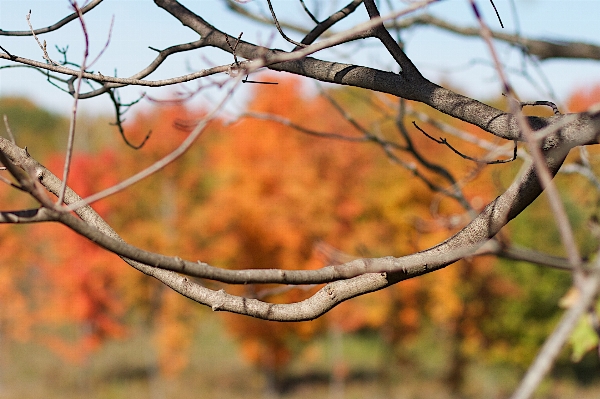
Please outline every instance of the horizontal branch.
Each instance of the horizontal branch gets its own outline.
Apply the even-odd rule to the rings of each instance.
[[[581,42],[567,41],[557,41],[526,38],[520,35],[514,34],[509,34],[492,30],[491,34],[493,38],[521,48],[526,53],[534,56],[541,60],[559,58],[600,60],[600,46],[593,44]],[[463,36],[480,37],[481,30],[476,27],[464,27],[458,26],[428,14],[424,14],[385,24],[388,29],[405,29],[412,26],[421,25],[434,26]]]
[[[106,89],[127,86],[136,86],[159,87],[183,83],[219,73],[227,73],[231,71],[231,65],[223,65],[202,70],[177,77],[159,80],[146,80],[133,77],[127,78],[123,78],[108,76],[98,73],[82,72],[82,78],[106,84]],[[22,64],[27,65],[41,69],[75,77],[79,76],[80,71],[63,66],[50,64],[33,60],[18,56],[4,53],[0,53],[0,58]],[[86,97],[83,93],[80,98]]]
[[[265,66],[274,70],[287,72],[325,82],[364,88],[424,103],[439,111],[476,126],[498,137],[509,140],[525,141],[518,124],[513,115],[437,85],[424,78],[418,71],[408,70],[401,73],[388,72],[356,65],[325,61],[307,56],[323,49],[339,44],[356,35],[358,29],[371,29],[389,17],[375,18],[363,23],[348,31],[339,33],[317,43],[292,52],[270,49],[240,40],[236,47],[236,56],[251,60],[245,67],[251,70]],[[174,0],[155,0],[156,4],[171,14],[183,24],[198,33],[208,46],[215,47],[227,52],[233,52],[226,42],[235,42],[236,38],[217,29],[202,18]],[[596,139],[596,131],[594,126],[587,124],[585,118],[581,118],[578,123],[569,124],[561,132],[567,132],[567,137],[573,140],[573,147]],[[539,130],[561,121],[566,116],[528,117],[528,122],[533,130]]]

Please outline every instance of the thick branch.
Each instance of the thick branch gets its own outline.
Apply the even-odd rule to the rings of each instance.
[[[436,85],[418,74],[405,75],[354,65],[325,61],[306,56],[319,50],[341,42],[356,33],[337,34],[318,43],[290,53],[258,46],[241,40],[236,48],[236,55],[250,60],[257,60],[261,66],[268,66],[270,69],[292,73],[325,82],[364,88],[390,94],[399,97],[424,103],[446,114],[477,126],[498,137],[510,140],[524,140],[514,116],[500,110]],[[226,40],[235,41],[235,37],[225,34],[174,0],[155,0],[156,4],[171,14],[183,24],[199,34],[207,45],[219,48],[227,52],[231,52]],[[575,139],[573,145],[579,145],[596,138],[594,127],[586,123],[585,118],[581,118],[577,126],[568,126],[562,131],[569,130],[568,136]],[[548,118],[528,117],[528,123],[535,131],[560,121],[566,116],[554,116]]]

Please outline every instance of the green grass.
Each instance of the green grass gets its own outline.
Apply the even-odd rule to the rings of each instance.
[[[71,364],[61,359],[47,349],[33,343],[0,342],[0,399],[57,398],[66,399],[83,398],[97,399],[212,398],[268,398],[266,377],[239,358],[237,344],[227,337],[217,317],[203,319],[190,354],[190,366],[176,377],[171,379],[161,377],[156,371],[155,356],[149,332],[134,334],[126,340],[107,343],[84,364]],[[448,358],[445,341],[432,330],[400,348],[400,361],[396,364],[391,363],[390,348],[385,347],[374,333],[326,336],[310,344],[311,357],[304,354],[294,359],[287,371],[286,390],[279,396],[286,399],[307,398],[409,398],[448,399],[453,398],[444,382]],[[506,367],[472,364],[467,369],[464,397],[481,398],[507,397],[521,376],[517,371]],[[565,373],[566,378],[555,375],[544,384],[538,396],[545,398],[574,397],[585,399],[600,397],[600,387],[597,378],[578,386],[571,374],[561,365],[560,373]],[[337,386],[332,381],[331,372],[335,364],[343,366],[343,379]]]

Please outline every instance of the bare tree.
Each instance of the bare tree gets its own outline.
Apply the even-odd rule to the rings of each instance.
[[[307,27],[294,21],[280,21],[275,10],[278,3],[267,0],[268,13],[262,13],[230,0],[225,2],[232,11],[268,26],[275,25],[279,33],[289,44],[291,50],[280,50],[244,40],[233,26],[229,32],[223,32],[176,0],[155,0],[154,4],[165,12],[165,18],[173,18],[199,35],[200,39],[159,50],[151,64],[128,77],[109,76],[90,70],[93,63],[87,50],[78,64],[53,60],[39,36],[60,29],[67,24],[80,24],[87,44],[85,16],[103,1],[95,0],[81,6],[72,0],[73,13],[49,27],[24,31],[0,31],[0,35],[33,37],[39,44],[43,60],[28,59],[19,55],[19,49],[1,47],[0,58],[10,65],[25,65],[43,72],[50,81],[68,91],[74,100],[66,162],[62,177],[58,178],[11,140],[0,138],[0,160],[15,180],[13,186],[28,193],[40,203],[38,208],[1,212],[1,223],[21,223],[58,222],[120,256],[129,265],[162,282],[177,292],[216,311],[228,311],[273,321],[297,321],[317,318],[342,302],[440,269],[468,256],[488,254],[571,270],[574,285],[580,294],[576,304],[568,310],[515,393],[514,398],[528,398],[549,369],[579,317],[587,311],[599,290],[600,263],[582,261],[563,206],[552,180],[572,149],[597,144],[600,131],[600,107],[595,107],[579,114],[560,114],[553,103],[524,103],[519,101],[495,48],[498,40],[521,49],[526,56],[541,60],[556,58],[600,60],[600,46],[586,43],[558,43],[493,31],[481,17],[479,8],[484,2],[468,1],[479,24],[473,28],[457,26],[425,13],[435,0],[378,3],[373,0],[354,0],[324,18],[315,17],[303,0],[299,0],[313,24]],[[316,270],[228,270],[203,263],[155,253],[127,244],[90,206],[93,202],[119,191],[152,174],[174,161],[188,149],[242,83],[250,81],[249,75],[266,68],[332,84],[357,87],[425,104],[453,118],[469,123],[506,142],[508,146],[500,146],[466,135],[402,105],[399,113],[412,112],[414,116],[438,124],[447,132],[475,142],[490,153],[490,159],[474,161],[485,163],[498,163],[497,159],[514,159],[518,154],[525,159],[524,167],[507,189],[477,214],[471,207],[450,169],[427,161],[404,133],[405,143],[391,142],[364,128],[358,140],[377,144],[391,160],[410,169],[431,188],[459,201],[472,215],[471,222],[446,240],[426,250],[401,257],[361,258]],[[108,95],[115,106],[117,123],[127,144],[121,125],[122,112],[129,106],[120,102],[117,89],[129,86],[159,87],[211,78],[220,74],[228,74],[227,81],[221,82],[225,94],[221,102],[197,124],[183,143],[157,163],[115,186],[83,200],[66,185],[76,128],[76,115],[79,101],[98,96]],[[462,95],[428,80],[405,53],[402,43],[391,34],[419,25],[428,25],[464,36],[478,36],[486,44],[511,109],[507,112]],[[497,233],[546,190],[567,255],[564,259],[527,249],[513,247],[495,239]],[[326,284],[311,297],[298,303],[274,304],[209,289],[191,280],[187,276],[233,284],[269,283],[287,285]],[[162,80],[148,80],[149,76],[172,54],[214,48],[229,54],[232,62]],[[320,51],[341,48],[364,38],[374,39],[399,69],[399,73],[353,64],[318,59]],[[556,112],[552,117],[528,117],[521,111],[525,105],[551,105]],[[335,25],[350,15],[359,13],[363,21],[350,29],[337,31]],[[309,134],[322,135],[273,116],[253,114],[247,117],[269,118]],[[444,187],[429,181],[419,170],[429,170],[445,181]],[[589,164],[575,166],[595,180]],[[404,132],[403,118],[398,117],[398,130]],[[292,32],[303,37],[297,41],[288,37]],[[56,195],[58,200],[50,199],[43,188]],[[82,92],[84,83],[93,89]],[[332,134],[328,138],[345,139]],[[406,162],[408,157],[418,166]]]

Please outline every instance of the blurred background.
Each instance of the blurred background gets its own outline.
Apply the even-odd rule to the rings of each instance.
[[[60,225],[0,226],[0,398],[184,398],[209,397],[232,398],[363,398],[471,398],[508,396],[563,312],[559,305],[571,283],[568,272],[490,257],[471,258],[441,271],[345,302],[318,320],[299,323],[274,323],[232,314],[215,313],[180,296]],[[469,220],[457,202],[436,192],[374,145],[320,137],[305,131],[361,136],[357,125],[391,139],[398,137],[398,99],[355,89],[328,87],[277,73],[261,73],[255,79],[276,84],[246,86],[182,159],[129,189],[96,203],[94,207],[127,242],[153,251],[228,268],[312,269],[358,257],[401,256],[438,244]],[[70,186],[84,197],[127,178],[175,148],[215,102],[216,90],[193,83],[184,88],[158,90],[128,111],[123,134],[135,144],[153,133],[140,151],[125,145],[114,123],[110,100],[98,98],[82,102]],[[58,175],[62,169],[72,98],[46,82],[42,74],[26,68],[0,69],[0,113],[6,116],[17,143]],[[107,1],[86,16],[96,52],[104,46],[113,14],[115,18],[110,44],[96,67],[106,75],[116,68],[125,77],[144,67],[155,56],[146,46],[161,48],[197,39],[152,4],[138,1]],[[501,108],[506,107],[484,46],[478,40],[456,37],[426,27],[406,31],[407,52],[432,80]],[[563,111],[580,112],[600,99],[600,73],[592,62],[525,63],[516,50],[505,48],[506,60],[515,63],[514,83],[523,98],[555,100]],[[594,10],[600,3],[545,1],[495,1],[509,30],[560,40],[597,40]],[[469,202],[478,210],[501,193],[517,172],[521,162],[481,168],[425,137],[410,125],[410,137],[425,156],[453,169]],[[597,398],[600,393],[598,354],[593,350],[595,342],[582,328],[541,389],[540,397]],[[590,181],[578,175],[560,175],[556,178],[584,256],[595,253],[597,243],[584,229],[597,217],[600,197]],[[543,196],[505,228],[506,240],[560,256],[564,254]],[[27,29],[25,15],[30,8],[34,27],[47,26],[69,13],[66,1],[31,2],[0,0],[0,29]],[[233,24],[247,37],[287,48],[269,28],[243,20],[222,2],[205,0],[184,3],[224,30]],[[482,139],[487,135],[418,104],[405,102],[407,126],[421,113],[422,126],[433,138],[447,135],[430,118]],[[256,285],[226,288],[228,292],[275,302],[301,301],[320,287],[292,288]],[[164,66],[153,78],[172,76],[228,61],[223,54],[183,56]],[[77,61],[81,51],[81,31],[72,23],[64,30],[43,37]],[[443,2],[431,11],[466,26],[475,23],[465,2]],[[350,54],[325,53],[362,64],[394,65],[367,43]],[[34,59],[42,59],[34,39],[0,37],[1,46]],[[0,187],[1,209],[19,209],[36,205],[26,196],[6,185]],[[479,147],[465,142],[459,148],[474,157],[486,155]],[[140,98],[142,88],[123,90],[123,101]],[[596,172],[600,166],[596,149],[590,148],[589,161]],[[281,10],[281,19],[298,15],[291,6]],[[256,1],[246,5],[261,13],[265,5]],[[188,102],[164,101],[195,93]],[[303,127],[305,132],[280,123],[283,119]],[[330,7],[319,3],[324,16]]]

